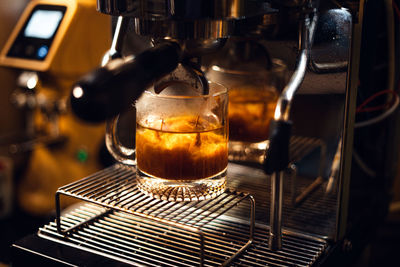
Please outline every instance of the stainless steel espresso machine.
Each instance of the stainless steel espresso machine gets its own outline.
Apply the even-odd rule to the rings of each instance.
[[[147,196],[136,188],[136,166],[117,163],[106,169],[60,188],[55,193],[56,218],[33,234],[13,244],[13,265],[22,266],[28,260],[50,265],[94,266],[107,264],[114,266],[326,266],[350,265],[360,254],[386,213],[391,194],[390,187],[395,176],[397,154],[394,148],[397,143],[396,112],[399,101],[395,87],[397,63],[395,59],[395,29],[391,1],[307,1],[242,0],[200,1],[179,0],[173,1],[97,0],[97,10],[112,16],[113,43],[103,58],[101,65],[78,81],[71,90],[70,107],[78,117],[92,123],[110,120],[120,113],[127,112],[147,87],[161,88],[160,81],[175,82],[178,78],[193,81],[203,92],[207,92],[207,80],[216,81],[218,73],[229,71],[235,73],[254,65],[264,68],[280,78],[275,88],[278,92],[269,129],[269,136],[261,152],[246,150],[229,158],[226,191],[213,198],[200,201],[167,201]],[[69,198],[80,200],[78,205],[62,211],[62,202]],[[229,78],[217,80],[224,86],[230,83]]]

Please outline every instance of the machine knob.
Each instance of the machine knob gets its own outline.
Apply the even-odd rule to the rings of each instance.
[[[146,89],[163,76],[173,71],[177,66],[181,58],[181,50],[179,45],[173,42],[166,42],[145,51],[134,58],[126,59],[116,59],[111,61],[106,66],[96,69],[85,76],[73,86],[70,98],[71,109],[76,116],[88,122],[102,122],[113,117],[127,109],[142,93]]]

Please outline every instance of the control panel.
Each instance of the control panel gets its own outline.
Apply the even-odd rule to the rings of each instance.
[[[38,60],[43,61],[48,54],[58,29],[61,23],[67,8],[66,6],[58,5],[37,5],[32,11],[27,20],[15,39],[7,53],[7,57],[11,57]]]
[[[109,47],[110,33],[104,30],[109,28],[111,22],[109,17],[96,11],[96,0],[32,0],[27,5],[0,54],[0,66],[16,68],[30,71],[45,72],[58,78],[65,77],[69,78],[79,76],[98,65],[102,57]]]

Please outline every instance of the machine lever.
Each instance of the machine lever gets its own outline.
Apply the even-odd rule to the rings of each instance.
[[[85,76],[73,86],[70,98],[71,108],[75,115],[84,120],[90,122],[102,122],[113,117],[127,109],[142,93],[146,89],[153,84],[156,80],[173,71],[177,66],[181,59],[181,50],[179,44],[172,42],[166,42],[149,49],[138,55],[134,58],[125,59],[116,59],[109,62],[106,66],[96,69]]]

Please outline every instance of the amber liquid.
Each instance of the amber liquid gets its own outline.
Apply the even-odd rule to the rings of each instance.
[[[194,116],[184,116],[180,117],[170,118],[162,121],[138,123],[136,130],[136,148],[137,166],[141,172],[157,178],[179,180],[190,180],[201,179],[213,176],[225,170],[228,162],[227,133],[226,126],[214,125]]]
[[[270,90],[266,91],[254,89],[231,89],[229,92],[229,137],[231,141],[254,142],[260,142],[268,139],[270,121],[274,116],[275,109],[278,97],[276,90]]]

